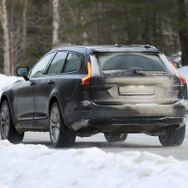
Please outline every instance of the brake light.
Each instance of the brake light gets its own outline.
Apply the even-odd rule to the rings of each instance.
[[[91,74],[91,62],[87,62],[87,69],[88,73],[87,76],[81,79],[82,82],[80,83],[83,85],[89,85],[90,84]]]
[[[169,61],[175,70],[179,77],[181,82],[181,84],[186,84],[186,80],[178,71],[174,65],[171,61]]]

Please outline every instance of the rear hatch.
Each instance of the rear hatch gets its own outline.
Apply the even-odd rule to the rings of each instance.
[[[165,64],[161,59],[157,53],[99,53],[91,56],[91,64],[94,64],[95,66],[92,65],[96,72],[96,64],[98,65],[100,73],[99,75],[93,77],[90,83],[90,100],[95,103],[101,105],[110,105],[141,104],[151,103],[164,104],[175,103],[179,99],[180,95],[180,79],[177,75],[170,73],[170,71]]]

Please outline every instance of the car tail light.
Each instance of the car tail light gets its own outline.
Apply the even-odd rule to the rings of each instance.
[[[84,85],[89,85],[90,84],[91,74],[91,62],[87,62],[87,72],[88,72],[86,77],[82,78],[81,81],[82,81],[81,84]]]
[[[181,82],[181,84],[186,84],[186,80],[178,71],[172,62],[170,61],[171,64],[175,70],[179,77]]]

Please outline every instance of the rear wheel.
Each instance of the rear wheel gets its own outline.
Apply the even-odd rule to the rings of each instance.
[[[186,126],[184,124],[184,126],[178,129],[172,130],[168,132],[167,133],[167,134],[159,136],[159,140],[162,145],[165,146],[179,146],[183,143],[185,135],[186,130]]]
[[[12,117],[11,115],[9,106],[7,101],[3,101],[2,105],[1,105],[0,122],[1,137],[4,141],[4,139],[8,139],[11,143],[21,143],[23,139],[24,135],[24,133],[20,134],[17,132],[13,124]]]
[[[69,129],[64,125],[63,118],[61,113],[60,108],[57,102],[54,102],[52,106],[50,112],[50,120],[49,124],[50,132],[50,138],[52,143],[54,147],[68,147],[72,146],[75,142],[76,135],[75,132],[74,132]]]
[[[114,142],[124,142],[126,139],[128,134],[126,133],[104,133],[105,139],[109,142],[113,143]]]

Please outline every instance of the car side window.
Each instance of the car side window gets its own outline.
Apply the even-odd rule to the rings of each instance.
[[[63,66],[67,55],[67,52],[58,52],[52,62],[48,70],[47,74],[54,74],[61,73],[62,71]]]
[[[54,53],[50,53],[50,54],[45,55],[43,58],[38,61],[38,62],[31,71],[29,75],[29,77],[35,77],[42,76],[48,64],[54,55]]]
[[[70,52],[66,60],[66,61],[63,72],[65,73],[70,72],[77,71],[79,70],[81,65],[82,57],[81,55],[72,53]]]

